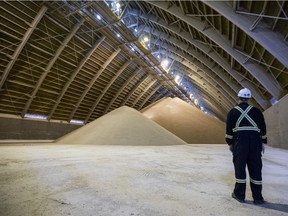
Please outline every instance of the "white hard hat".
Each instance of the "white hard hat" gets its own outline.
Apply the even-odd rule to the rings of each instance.
[[[251,91],[249,89],[245,88],[243,89],[241,89],[238,94],[238,97],[245,98],[251,98],[252,96]]]

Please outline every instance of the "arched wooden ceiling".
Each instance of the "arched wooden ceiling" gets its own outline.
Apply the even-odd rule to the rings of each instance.
[[[176,96],[224,120],[227,112],[236,102],[237,91],[243,87],[251,88],[253,95],[253,104],[264,110],[271,106],[271,100],[278,100],[286,94],[288,89],[288,1],[157,1],[151,0],[139,1],[63,1],[1,1],[0,14],[1,18],[0,29],[0,113],[17,115],[23,117],[27,114],[46,116],[48,120],[80,120],[86,123],[100,117],[110,111],[124,105],[140,110],[163,97]],[[160,65],[163,58],[170,61],[167,69]],[[149,36],[148,42],[142,42],[143,35]],[[120,8],[114,6],[119,2]]]

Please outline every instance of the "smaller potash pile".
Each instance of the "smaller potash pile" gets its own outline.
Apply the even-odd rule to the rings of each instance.
[[[142,111],[143,115],[149,118],[168,130],[177,136],[185,141],[190,144],[221,144],[225,143],[225,123],[215,118],[204,113],[195,107],[178,98],[165,98],[160,101],[156,102],[143,110]]]
[[[82,144],[105,145],[173,145],[177,145],[188,144],[182,140],[175,135],[153,121],[147,118],[135,109],[123,106],[101,117],[78,129],[56,140],[55,142],[61,144]]]

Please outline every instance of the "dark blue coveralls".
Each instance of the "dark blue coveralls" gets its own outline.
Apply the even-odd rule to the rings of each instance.
[[[262,193],[262,147],[262,143],[265,144],[267,143],[266,131],[266,126],[263,114],[258,108],[252,106],[245,102],[242,102],[237,106],[232,109],[227,116],[226,127],[226,133],[225,138],[228,145],[232,145],[233,159],[235,174],[236,181],[234,189],[234,193],[238,199],[243,200],[245,199],[246,183],[246,165],[247,165],[250,178],[250,187],[252,192],[252,196],[254,200],[263,200]]]

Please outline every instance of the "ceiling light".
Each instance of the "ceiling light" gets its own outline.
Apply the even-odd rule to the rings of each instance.
[[[101,20],[101,16],[100,15],[96,15],[97,19],[100,20]]]
[[[163,61],[162,59],[161,66],[166,69],[167,69],[167,68],[169,64],[169,60],[168,59],[164,59]]]
[[[149,40],[150,39],[146,36],[143,38],[144,42],[148,42]]]
[[[180,76],[178,75],[176,75],[175,80],[175,81],[179,86]]]
[[[24,116],[24,118],[28,118],[39,119],[47,120],[49,118],[47,116],[35,114],[26,113]]]
[[[79,120],[73,119],[69,122],[71,123],[82,124],[84,124],[84,121],[83,120]]]
[[[116,4],[116,8],[118,8],[118,10],[121,6],[121,5],[118,1]]]

